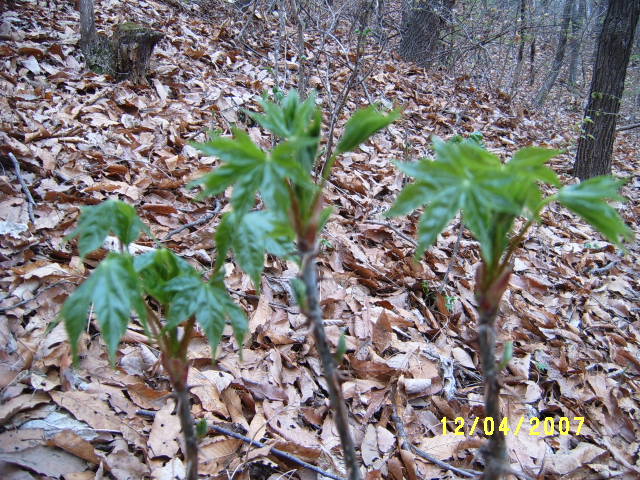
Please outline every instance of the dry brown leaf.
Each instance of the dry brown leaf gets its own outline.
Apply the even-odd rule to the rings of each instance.
[[[16,396],[0,406],[0,423],[5,424],[12,416],[21,411],[30,409],[38,405],[49,402],[50,400],[49,396],[45,393],[37,393],[33,394],[27,394]]]
[[[15,452],[0,453],[0,461],[19,465],[29,470],[55,478],[59,478],[65,475],[86,470],[87,466],[85,462],[75,456],[58,449],[44,446],[38,446]]]
[[[171,399],[165,403],[162,409],[156,413],[151,430],[149,434],[148,445],[150,449],[150,454],[154,457],[158,457],[163,456],[171,458],[175,456],[179,448],[178,438],[181,433],[180,419],[174,414],[175,404]]]
[[[94,464],[99,464],[101,460],[96,454],[95,450],[92,444],[73,432],[68,430],[65,430],[55,435],[48,441],[48,445],[57,447],[82,459]]]
[[[101,399],[99,394],[94,394],[78,391],[62,392],[52,391],[50,394],[53,401],[61,407],[71,412],[77,419],[85,422],[95,429],[114,431],[116,432],[120,430],[121,422],[113,413],[106,401]]]

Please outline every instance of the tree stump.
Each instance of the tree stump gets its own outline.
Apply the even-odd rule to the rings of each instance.
[[[137,83],[142,83],[146,82],[146,74],[149,64],[150,57],[154,47],[163,37],[162,33],[128,22],[117,26],[114,34],[111,40],[112,47],[114,54],[114,70],[117,78],[130,76],[131,80]]]
[[[398,49],[400,56],[405,60],[414,62],[423,67],[429,67],[437,60],[442,51],[441,33],[450,27],[451,13],[456,0],[402,0],[402,28],[401,39]]]
[[[79,4],[80,16],[81,38],[80,44],[85,58],[85,62],[88,68],[96,72],[112,75],[117,80],[128,78],[137,83],[146,83],[146,74],[153,49],[157,42],[163,37],[162,33],[139,25],[132,22],[127,22],[116,26],[112,38],[96,33],[93,0],[80,0]]]

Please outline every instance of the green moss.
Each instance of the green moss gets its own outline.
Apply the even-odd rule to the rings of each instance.
[[[123,23],[118,25],[117,28],[121,33],[130,32],[144,31],[148,29],[140,25],[133,22],[125,22]]]
[[[100,74],[105,74],[114,75],[115,69],[115,61],[113,49],[110,39],[103,35],[98,35],[95,42],[91,46],[85,54],[86,60],[86,65],[93,71]]]

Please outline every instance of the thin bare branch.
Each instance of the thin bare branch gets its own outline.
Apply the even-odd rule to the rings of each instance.
[[[343,477],[341,477],[321,469],[290,454],[281,450],[272,447],[270,450],[275,456],[294,463],[325,477],[335,480],[347,480]],[[210,424],[208,429],[216,432],[242,441],[254,447],[260,448],[268,446],[267,444],[250,438],[222,427]]]
[[[391,394],[392,398],[391,403],[393,413],[390,419],[394,421],[396,432],[402,440],[401,445],[401,449],[408,450],[430,462],[442,468],[466,477],[474,477],[479,475],[482,473],[474,470],[461,469],[441,460],[434,456],[416,447],[409,441],[407,432],[401,418],[398,413],[398,407],[396,401],[397,383],[394,383]]]
[[[23,191],[27,199],[27,206],[29,218],[32,224],[35,223],[35,218],[33,210],[33,206],[37,205],[32,196],[21,173],[20,165],[13,153],[9,151],[8,155],[12,162],[14,167],[15,172],[20,184]]]

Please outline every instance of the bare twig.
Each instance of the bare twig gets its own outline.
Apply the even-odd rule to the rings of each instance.
[[[304,33],[306,26],[303,18],[302,17],[302,7],[294,0],[293,0],[292,4],[294,12],[296,26],[297,28],[297,39],[298,61],[298,91],[302,99],[306,98],[307,86],[308,80],[305,67],[305,48]]]
[[[346,478],[335,475],[279,449],[271,447],[270,452],[274,455],[280,458],[291,462],[325,477],[335,480],[346,480]],[[213,424],[209,424],[208,429],[215,432],[240,440],[251,446],[258,448],[268,447],[267,444],[253,439],[246,436],[222,427]],[[157,412],[150,410],[138,410],[136,413],[147,417],[154,418]]]
[[[32,297],[19,302],[13,305],[6,307],[0,307],[0,314],[5,312],[25,305],[38,298],[38,296],[48,290],[57,286],[61,284],[68,283],[72,283],[67,280],[61,280],[47,286],[40,290]],[[2,301],[14,295],[10,294],[1,298],[0,301]]]
[[[342,89],[331,114],[329,130],[327,136],[328,140],[326,148],[324,164],[321,173],[326,168],[333,153],[334,131],[341,113],[346,103],[349,94],[360,73],[360,66],[364,51],[365,37],[361,32],[358,36],[355,59],[349,76]],[[368,17],[369,9],[363,13],[363,17],[360,20],[361,25],[366,25]]]
[[[378,225],[386,227],[392,230],[399,236],[406,241],[411,244],[414,248],[417,247],[417,242],[405,234],[396,227],[391,224],[387,222],[383,222],[372,220],[368,220],[363,223]]]
[[[243,20],[243,26],[240,32],[236,37],[237,43],[244,43],[244,38],[247,30],[253,23],[253,18],[255,17],[256,13],[257,6],[259,2],[256,0],[254,0],[251,10],[248,15],[247,14]]]
[[[596,275],[600,274],[605,273],[614,268],[619,262],[619,260],[613,260],[606,265],[602,267],[592,269],[587,271],[587,273],[596,274]]]
[[[333,480],[347,480],[342,477],[330,473],[304,461],[284,451],[272,447],[270,451],[276,456],[301,466],[318,474]],[[254,447],[260,448],[268,446],[267,444],[263,443],[227,429],[214,425],[210,424],[209,429],[221,434],[240,440]]]
[[[453,251],[450,257],[448,262],[446,271],[443,278],[439,291],[440,293],[444,292],[448,279],[453,263],[457,258],[463,233],[464,225],[462,219],[460,219],[457,238],[454,247]]]
[[[285,310],[289,313],[296,315],[300,313],[297,309],[277,302],[269,302],[269,305],[274,308]],[[260,296],[252,294],[245,293],[241,291],[237,290],[229,289],[229,291],[241,297],[253,300],[259,300]]]
[[[27,205],[28,213],[31,223],[35,225],[35,217],[33,211],[33,207],[36,203],[33,198],[29,190],[23,177],[22,176],[19,163],[13,153],[9,151],[8,155],[11,160],[13,164],[16,175],[20,183],[22,189],[27,199]]]
[[[198,219],[194,221],[181,226],[167,233],[165,237],[160,241],[164,242],[168,241],[171,237],[189,228],[201,225],[208,222],[220,212],[221,208],[221,203],[216,200],[216,204],[213,210],[210,211],[206,214]]]
[[[632,124],[618,127],[616,130],[617,131],[624,131],[633,129],[638,128],[640,127],[640,123],[634,123],[636,124]]]
[[[474,477],[481,474],[480,472],[472,470],[461,469],[441,460],[434,456],[416,447],[409,441],[407,433],[401,418],[398,413],[398,408],[396,402],[396,397],[397,383],[394,383],[391,394],[392,398],[391,403],[393,413],[391,419],[394,421],[397,435],[402,439],[401,448],[412,452],[430,462],[442,468],[466,477]]]

